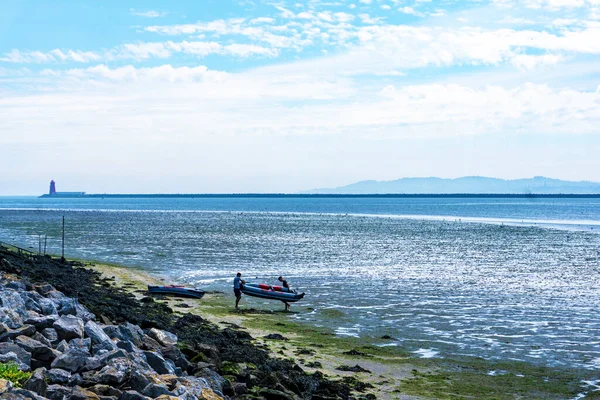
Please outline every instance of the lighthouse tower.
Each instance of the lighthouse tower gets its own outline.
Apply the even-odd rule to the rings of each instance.
[[[51,180],[50,184],[49,195],[54,195],[56,194],[55,181],[53,180]]]

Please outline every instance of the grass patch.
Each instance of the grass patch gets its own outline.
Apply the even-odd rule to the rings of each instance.
[[[31,374],[30,372],[26,372],[19,370],[18,366],[14,363],[9,363],[5,364],[0,364],[0,379],[4,379],[12,382],[15,387],[19,388],[30,378]]]

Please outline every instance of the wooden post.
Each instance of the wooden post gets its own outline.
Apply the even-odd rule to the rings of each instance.
[[[61,261],[64,262],[65,262],[64,251],[64,247],[65,229],[65,218],[63,214],[62,221],[62,252]]]

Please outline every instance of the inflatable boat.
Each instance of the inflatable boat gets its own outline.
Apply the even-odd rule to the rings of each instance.
[[[284,288],[281,286],[274,286],[266,284],[244,284],[241,289],[241,292],[249,296],[284,301],[289,303],[301,300],[305,295],[305,293],[299,294],[288,288]]]
[[[199,299],[203,297],[205,293],[203,290],[199,289],[189,288],[182,286],[169,285],[167,286],[154,286],[148,285],[148,292],[151,294],[159,294],[172,295],[182,297],[186,297],[197,298]]]

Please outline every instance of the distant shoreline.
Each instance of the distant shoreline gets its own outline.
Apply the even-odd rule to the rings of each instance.
[[[494,194],[490,193],[427,193],[423,194],[415,193],[366,194],[294,194],[272,193],[233,193],[229,194],[107,194],[53,195],[45,194],[38,197],[41,198],[138,198],[524,198],[528,199],[535,198],[600,198],[600,194],[541,194],[535,193],[527,194],[505,193]]]

